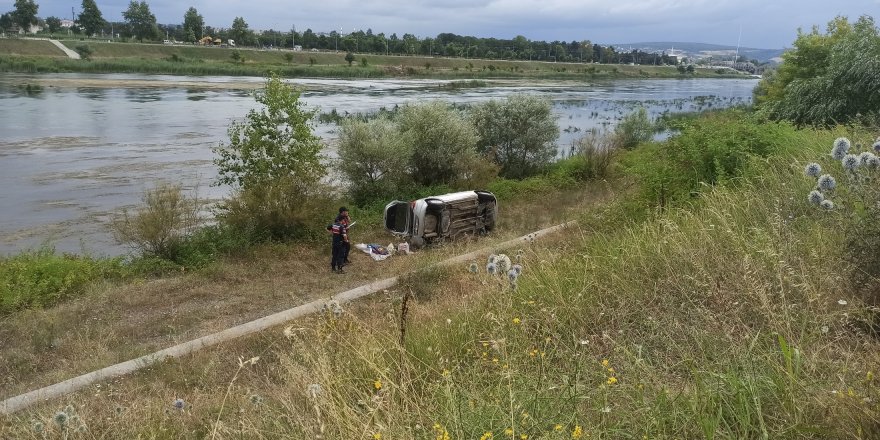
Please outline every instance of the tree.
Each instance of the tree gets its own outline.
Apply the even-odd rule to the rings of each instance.
[[[350,67],[355,59],[356,59],[354,54],[352,52],[348,52],[344,58]]]
[[[95,0],[82,0],[82,10],[78,17],[77,23],[87,35],[91,36],[100,31],[106,23],[102,16],[101,12],[97,6]]]
[[[46,18],[45,22],[46,22],[47,29],[50,33],[54,33],[58,32],[61,28],[61,22],[60,18],[53,16],[49,16],[51,17]],[[2,25],[0,25],[0,28],[2,28]]]
[[[356,120],[347,120],[341,124],[339,140],[339,169],[346,178],[348,191],[356,203],[363,204],[375,200],[393,196],[409,182],[407,170],[412,152],[412,146],[398,130],[396,126],[389,119],[376,119],[368,122]]]
[[[470,116],[479,137],[477,151],[493,159],[501,168],[501,174],[506,177],[515,178],[523,178],[533,174],[551,161],[557,153],[555,142],[559,135],[559,129],[552,114],[550,100],[527,95],[512,95],[504,101],[491,100],[473,107]]]
[[[310,122],[316,112],[305,110],[298,91],[285,84],[275,74],[267,79],[265,90],[256,93],[256,100],[263,108],[249,111],[245,122],[233,122],[228,129],[229,144],[220,144],[214,151],[218,156],[214,161],[219,169],[218,184],[232,185],[236,191],[236,197],[221,204],[219,217],[223,223],[244,233],[257,234],[253,238],[271,238],[282,239],[303,234],[321,222],[321,218],[325,216],[330,193],[320,181],[326,174],[320,139],[313,134]]]
[[[30,26],[37,23],[37,19],[38,5],[32,0],[16,0],[14,4],[15,9],[11,13],[11,17],[14,24],[18,25],[20,29],[26,32],[29,30]]]
[[[464,117],[444,102],[437,101],[424,104],[408,105],[401,109],[398,119],[400,129],[410,143],[413,153],[410,160],[410,169],[416,181],[424,185],[451,184],[462,179],[467,170],[466,165],[474,162],[478,137],[475,129]]]
[[[814,27],[810,33],[799,32],[793,49],[783,55],[783,62],[775,74],[767,75],[755,90],[755,100],[760,111],[775,119],[789,120],[797,124],[828,125],[851,122],[862,116],[877,115],[880,107],[880,32],[871,17],[862,16],[853,24],[844,17],[837,17],[829,23],[825,35]]]
[[[194,7],[190,7],[184,15],[184,20],[183,27],[185,36],[189,42],[195,42],[203,37],[204,29],[204,20],[202,16]]]
[[[142,41],[145,39],[154,39],[158,37],[159,33],[156,21],[156,17],[151,12],[148,4],[144,1],[139,1],[132,0],[127,10],[122,13],[123,17],[130,27],[134,37]]]
[[[243,44],[250,39],[249,38],[250,31],[248,25],[242,17],[236,17],[233,22],[232,27],[229,33],[229,38],[234,40],[240,44]]]
[[[327,173],[320,153],[322,146],[319,138],[312,133],[311,121],[315,112],[304,109],[304,104],[299,100],[300,92],[287,85],[275,74],[267,79],[265,90],[257,93],[255,99],[264,108],[248,112],[245,123],[233,122],[228,130],[229,144],[222,144],[214,150],[219,157],[214,160],[219,169],[218,183],[243,188],[256,187],[286,177],[292,177],[302,182],[316,183]]]
[[[4,32],[10,28],[14,25],[11,13],[5,13],[0,16],[0,32]]]

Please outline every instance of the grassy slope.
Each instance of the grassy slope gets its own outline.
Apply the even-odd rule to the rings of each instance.
[[[515,291],[502,279],[468,272],[465,267],[427,273],[388,292],[348,308],[340,319],[313,318],[183,359],[29,410],[5,421],[1,429],[15,437],[30,435],[33,419],[46,421],[53,436],[61,430],[49,418],[66,404],[79,420],[66,429],[120,437],[199,438],[216,432],[219,438],[376,438],[490,438],[526,437],[536,439],[600,438],[878,438],[880,390],[875,375],[880,364],[880,343],[853,326],[863,313],[845,281],[845,267],[839,263],[841,240],[834,215],[807,208],[804,197],[813,184],[802,175],[803,162],[821,157],[838,133],[803,131],[792,142],[791,154],[754,164],[748,179],[736,185],[715,189],[692,206],[671,210],[643,223],[628,220],[621,204],[583,213],[581,227],[523,248],[524,273]],[[400,344],[399,318],[403,293],[410,293],[405,344]],[[261,357],[254,365],[240,365],[239,358]],[[170,407],[176,397],[185,401],[182,411]],[[320,384],[320,392],[309,393],[309,384]]]
[[[316,52],[267,51],[238,48],[246,63],[231,63],[232,48],[173,45],[121,43],[110,43],[99,41],[62,40],[70,49],[85,43],[93,49],[92,62],[56,61],[47,64],[35,43],[49,43],[29,40],[13,40],[19,48],[14,54],[28,56],[24,59],[7,58],[0,68],[9,71],[55,71],[172,73],[250,75],[263,75],[267,69],[287,71],[289,75],[304,76],[338,76],[342,77],[410,76],[467,78],[502,77],[575,78],[632,77],[651,77],[670,78],[681,77],[674,67],[639,66],[541,62],[395,56],[358,54],[354,68],[348,68],[344,59],[345,53]],[[696,77],[723,77],[712,71],[697,70]],[[13,53],[0,40],[0,54],[9,56]],[[294,55],[291,64],[284,57],[285,53]],[[364,57],[369,67],[357,67]],[[38,63],[39,69],[34,68],[24,62]],[[179,61],[169,62],[175,55]]]
[[[15,39],[0,38],[0,53],[15,56],[31,56],[61,58],[67,58],[66,54],[48,41]]]

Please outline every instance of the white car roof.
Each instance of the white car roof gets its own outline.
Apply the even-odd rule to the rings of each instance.
[[[452,193],[436,196],[427,197],[421,200],[431,199],[435,199],[440,200],[444,202],[451,202],[464,200],[478,196],[475,191],[463,191],[461,192]]]

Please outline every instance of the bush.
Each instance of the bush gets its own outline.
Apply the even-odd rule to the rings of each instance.
[[[75,46],[75,52],[77,52],[83,60],[89,60],[93,52],[92,48],[86,44],[82,44]]]
[[[410,160],[410,169],[415,180],[422,185],[451,184],[466,177],[466,165],[475,163],[477,135],[474,127],[447,103],[436,101],[430,103],[406,106],[401,109],[397,119],[399,128],[409,142],[412,153]]]
[[[681,133],[662,143],[647,144],[627,155],[625,160],[628,171],[639,178],[644,196],[650,203],[662,206],[674,199],[679,199],[696,193],[704,184],[713,185],[740,176],[753,156],[765,157],[787,146],[797,143],[796,131],[790,125],[783,123],[760,123],[742,111],[730,111],[710,115],[706,117],[680,122]]]
[[[613,162],[621,148],[619,136],[600,135],[594,132],[590,132],[573,143],[572,148],[572,154],[568,161],[563,161],[560,165],[571,169],[568,173],[580,181],[606,177]]]
[[[193,233],[200,225],[199,212],[202,206],[198,200],[184,195],[180,185],[162,184],[153,189],[145,191],[143,198],[143,205],[131,213],[127,209],[114,219],[111,226],[115,238],[119,242],[130,246],[142,253],[172,261],[177,259],[181,244],[187,236]]]
[[[121,276],[122,266],[120,259],[94,259],[88,256],[58,255],[49,247],[40,250],[22,253],[11,258],[0,258],[0,314],[4,314],[27,307],[42,306],[49,306],[61,300],[84,292],[87,285],[96,280]]]
[[[240,189],[232,198],[223,201],[217,212],[218,219],[223,226],[231,228],[234,233],[231,237],[238,237],[242,243],[254,243],[267,240],[284,240],[298,238],[311,238],[324,235],[327,221],[331,216],[328,207],[334,206],[331,189],[319,183],[309,183],[288,177],[269,182],[260,187],[248,187]]]
[[[528,95],[512,95],[502,102],[492,100],[472,107],[470,118],[476,129],[479,136],[477,151],[491,158],[501,167],[500,174],[505,177],[514,178],[522,178],[535,174],[548,164],[558,154],[555,142],[559,135],[559,129],[552,114],[550,100]]]
[[[403,186],[411,182],[408,170],[413,147],[398,130],[396,126],[388,119],[379,119],[366,122],[348,119],[340,124],[339,147],[339,169],[346,178],[345,186],[355,202],[361,206],[373,200],[385,198],[394,194]]]
[[[626,149],[632,149],[641,144],[651,140],[655,131],[655,125],[647,115],[647,111],[643,108],[639,108],[638,110],[625,116],[615,128],[614,134],[618,139],[616,142],[622,147]]]

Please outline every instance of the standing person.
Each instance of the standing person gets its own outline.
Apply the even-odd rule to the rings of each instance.
[[[331,224],[328,228],[332,235],[332,244],[331,267],[332,272],[339,274],[346,273],[343,271],[344,259],[344,250],[348,243],[347,229],[346,225],[339,216],[338,216],[332,225]]]
[[[346,207],[340,207],[338,216],[337,220],[342,222],[345,227],[346,231],[346,235],[351,224],[351,220],[348,211]],[[350,249],[350,241],[344,241],[341,259],[344,265],[352,264],[348,258]]]

